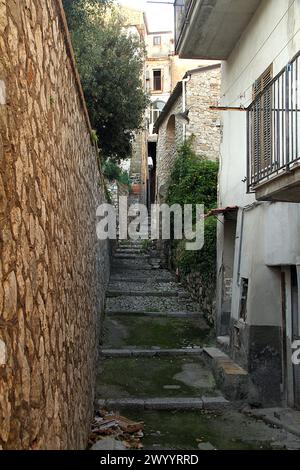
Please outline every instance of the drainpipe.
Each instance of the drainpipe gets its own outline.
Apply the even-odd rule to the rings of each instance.
[[[241,268],[241,262],[242,250],[244,231],[244,225],[245,211],[245,207],[244,209],[243,207],[241,216],[240,235],[239,245],[238,260],[237,281],[238,286],[242,285],[241,284],[240,280]]]
[[[186,111],[186,102],[187,104],[186,95],[186,83],[190,81],[191,77],[190,73],[187,77],[182,79],[182,112],[185,113]],[[186,138],[186,125],[184,122],[183,127],[183,142],[185,142]]]
[[[241,221],[240,230],[240,234],[238,260],[238,261],[237,282],[240,287],[241,281],[240,283],[241,267],[242,249],[243,247],[244,229],[245,213],[254,209],[259,206],[264,204],[263,202],[259,202],[255,202],[242,208]]]

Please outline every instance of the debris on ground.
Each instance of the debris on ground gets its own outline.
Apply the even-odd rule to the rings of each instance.
[[[144,437],[143,431],[144,427],[144,422],[135,422],[127,418],[116,413],[108,413],[104,410],[100,410],[95,417],[92,424],[91,435],[89,441],[89,448],[92,450],[113,450],[132,449],[136,450],[144,448],[140,440]]]
[[[90,450],[98,451],[107,450],[127,450],[127,448],[122,442],[115,439],[115,438],[110,437],[106,437],[103,439],[99,440],[92,446]]]

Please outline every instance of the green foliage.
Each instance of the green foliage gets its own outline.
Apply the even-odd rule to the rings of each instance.
[[[103,155],[118,160],[129,157],[131,153],[131,148],[134,131],[140,128],[144,111],[148,103],[148,99],[144,91],[142,76],[145,53],[145,48],[139,37],[129,35],[124,27],[124,21],[118,9],[113,6],[114,2],[110,0],[63,0],[83,88],[92,124],[99,138],[99,143]]]
[[[206,212],[215,207],[217,198],[218,163],[206,160],[196,155],[192,148],[192,138],[189,138],[178,150],[177,158],[176,158],[171,176],[171,183],[168,194],[167,200],[169,204],[204,204]]]
[[[205,220],[205,242],[202,250],[196,251],[186,251],[185,246],[186,241],[184,240],[175,243],[173,255],[173,264],[180,269],[180,272],[185,275],[189,274],[191,272],[201,272],[203,278],[207,281],[214,281],[216,269],[216,226],[217,222],[215,218],[209,218]]]
[[[171,183],[168,194],[167,201],[170,205],[177,203],[183,206],[185,204],[204,204],[206,213],[217,205],[217,200],[218,163],[209,161],[196,155],[192,148],[193,139],[188,139],[178,150],[171,177]],[[175,240],[171,241],[171,265],[175,268],[179,268],[181,273],[185,275],[195,271],[201,272],[203,279],[209,283],[215,279],[216,261],[216,219],[208,217],[205,221],[205,242],[202,250],[196,251],[186,251],[185,246],[187,240],[177,241]]]
[[[131,182],[127,171],[122,170],[118,164],[114,161],[109,159],[105,161],[103,168],[103,172],[105,177],[110,181],[116,180],[117,181],[125,185],[130,186]]]
[[[96,131],[92,131],[91,138],[92,143],[97,144],[98,144],[99,141]]]
[[[152,245],[152,241],[148,239],[144,239],[142,242],[142,250],[146,252],[150,249]]]

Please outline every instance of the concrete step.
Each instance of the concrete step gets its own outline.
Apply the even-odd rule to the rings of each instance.
[[[300,437],[300,411],[294,409],[278,407],[274,408],[258,409],[251,409],[250,407],[243,410],[244,414],[255,418],[260,419],[269,424],[278,428],[284,429],[286,431],[299,437]]]
[[[185,293],[180,293],[176,291],[167,290],[163,291],[157,291],[159,290],[154,291],[146,290],[142,291],[134,290],[115,290],[109,289],[107,292],[107,297],[110,298],[118,297],[123,296],[146,297],[174,297],[183,299],[185,298],[189,298],[189,295]]]
[[[145,283],[145,284],[150,282],[151,280],[154,284],[155,282],[164,283],[168,283],[173,282],[173,281],[172,277],[168,277],[154,278],[152,279],[148,277],[141,277],[135,276],[127,277],[123,277],[120,275],[115,275],[113,272],[110,281],[112,283],[117,282],[136,283],[141,284]]]
[[[146,316],[156,318],[154,317],[160,318],[158,317],[171,318],[185,318],[196,319],[203,318],[202,314],[198,312],[189,312],[183,311],[179,312],[175,311],[158,312],[131,310],[125,310],[117,309],[119,310],[106,309],[106,315],[111,316],[123,316],[121,315],[128,316]]]
[[[150,255],[141,253],[137,254],[131,253],[117,253],[113,255],[113,258],[118,260],[119,259],[126,260],[126,259],[130,260],[134,260],[139,259],[139,260],[148,259],[150,258]]]
[[[102,356],[111,358],[114,357],[168,357],[191,356],[198,356],[202,354],[203,350],[202,348],[193,348],[171,349],[162,349],[154,348],[152,349],[104,349],[100,352]]]
[[[246,399],[249,391],[249,373],[237,364],[226,354],[218,348],[210,347],[203,349],[203,355],[205,359],[209,364],[213,370],[216,382],[218,386],[224,394],[226,398],[237,401]]]
[[[113,262],[112,267],[112,269],[113,273],[117,273],[125,275],[128,273],[129,275],[134,271],[144,271],[144,270],[148,271],[157,270],[151,266],[146,264],[142,266],[126,266],[119,263]]]
[[[181,411],[192,410],[221,410],[230,407],[230,402],[221,396],[219,397],[205,397],[197,398],[193,397],[177,398],[169,397],[147,399],[133,398],[111,399],[100,399],[96,401],[97,407],[116,410],[123,409],[156,410],[164,411],[173,410]]]
[[[142,250],[138,248],[119,248],[114,252],[117,254],[127,254],[131,255],[138,254],[143,254]]]

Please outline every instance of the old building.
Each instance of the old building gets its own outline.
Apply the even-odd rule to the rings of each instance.
[[[175,1],[176,24],[176,47],[179,57],[223,60],[220,116],[222,120],[222,132],[219,206],[214,213],[220,221],[218,225],[218,332],[229,345],[232,358],[248,370],[256,391],[256,400],[264,404],[281,403],[300,408],[300,369],[292,361],[293,344],[300,336],[299,298],[300,252],[299,226],[300,216],[299,198],[300,118],[299,110],[300,94],[299,82],[300,16],[300,1],[248,0],[246,9],[244,0],[211,2],[210,9],[204,8],[204,1]]]
[[[199,155],[211,160],[219,159],[220,135],[219,113],[210,109],[218,100],[220,96],[220,64],[213,64],[195,69],[186,73],[176,86],[154,126],[154,132],[158,134],[157,150],[156,193],[156,201],[161,203],[165,200],[177,148],[190,136],[194,137],[193,144],[195,152]]]
[[[156,150],[157,136],[154,132],[154,124],[162,111],[173,90],[186,71],[197,67],[199,61],[184,59],[179,59],[174,52],[174,31],[151,31],[148,24],[146,13],[126,7],[122,7],[122,12],[126,18],[129,32],[132,34],[137,34],[145,42],[146,52],[143,81],[144,79],[145,89],[149,97],[150,104],[145,114],[145,119],[142,130],[136,133],[136,137],[133,146],[133,153],[131,157],[131,168],[130,172],[135,191],[139,192],[142,202],[154,202],[155,192],[156,158]]]

